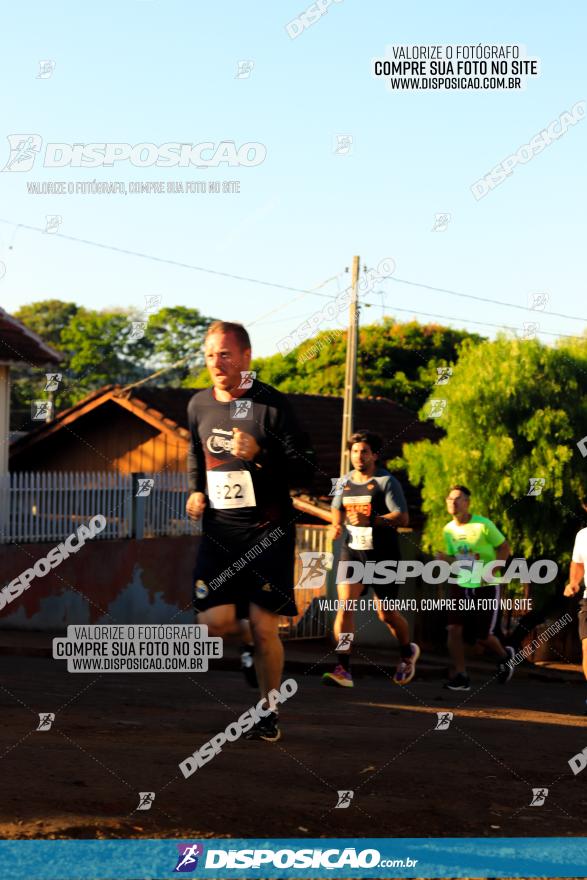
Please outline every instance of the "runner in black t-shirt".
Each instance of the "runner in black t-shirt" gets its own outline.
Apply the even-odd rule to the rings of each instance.
[[[262,696],[266,698],[270,712],[246,737],[276,741],[280,736],[275,702],[271,693],[280,687],[284,653],[278,632],[278,615],[296,615],[293,586],[295,524],[299,515],[293,508],[289,488],[309,486],[313,472],[313,454],[306,438],[300,432],[286,397],[275,389],[248,376],[251,358],[251,343],[243,325],[217,321],[209,327],[205,342],[205,359],[214,386],[196,393],[188,404],[188,421],[191,437],[188,458],[189,495],[186,510],[191,518],[203,517],[202,536],[193,577],[195,607],[199,623],[208,625],[210,635],[221,636],[239,632],[239,620],[249,619],[255,648],[255,664]]]
[[[391,473],[376,463],[383,443],[378,435],[368,431],[358,431],[350,437],[347,444],[354,470],[340,479],[340,492],[334,496],[332,504],[332,539],[344,536],[340,560],[361,563],[400,560],[398,536],[396,528],[408,524],[407,508],[401,484]],[[374,584],[373,589],[380,603],[376,613],[398,640],[400,647],[400,661],[392,680],[399,685],[407,684],[414,678],[416,662],[420,654],[419,646],[410,641],[408,623],[400,612],[388,607],[398,596],[398,584]],[[338,598],[341,604],[335,619],[334,635],[338,642],[337,664],[333,672],[324,673],[323,683],[353,688],[353,681],[350,669],[350,640],[341,642],[341,633],[354,633],[354,612],[342,604],[350,600],[355,600],[369,592],[369,585],[363,585],[361,577],[354,581],[337,584]]]

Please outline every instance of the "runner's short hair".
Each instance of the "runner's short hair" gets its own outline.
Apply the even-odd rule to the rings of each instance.
[[[366,430],[360,430],[353,433],[347,442],[347,448],[349,452],[354,444],[362,442],[368,444],[373,454],[379,454],[383,446],[383,440],[379,434]]]
[[[447,496],[451,492],[456,490],[460,491],[468,497],[471,497],[471,492],[466,486],[459,484],[450,487],[448,491]]]
[[[205,339],[214,334],[218,333],[222,333],[226,334],[230,333],[234,335],[241,350],[251,349],[251,342],[248,332],[242,324],[217,320],[212,323],[207,330]]]

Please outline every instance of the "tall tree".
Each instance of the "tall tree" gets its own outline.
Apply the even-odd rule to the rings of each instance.
[[[576,444],[587,435],[587,401],[584,391],[587,368],[587,337],[570,344],[563,342],[552,349],[535,340],[524,341],[502,337],[476,345],[466,341],[448,384],[435,389],[430,397],[447,402],[442,406],[427,401],[421,412],[421,419],[430,416],[433,407],[441,413],[435,422],[447,433],[437,444],[426,441],[404,446],[402,462],[413,484],[422,486],[423,510],[427,516],[423,539],[424,549],[431,551],[440,547],[442,526],[448,521],[444,500],[449,487],[455,483],[466,484],[472,492],[472,510],[493,519],[508,538],[515,557],[548,558],[567,567],[575,533],[586,524],[582,503],[587,499],[587,461]]]
[[[433,324],[422,325],[415,321],[402,324],[387,316],[383,321],[361,327],[359,334],[357,388],[360,396],[385,396],[414,410],[418,410],[427,397],[431,386],[437,378],[436,367],[457,361],[460,346],[466,338],[478,343],[482,339],[478,335]],[[262,380],[274,385],[282,391],[336,395],[343,394],[346,350],[346,332],[339,330],[323,331],[287,354],[254,359],[253,366]]]
[[[22,307],[15,316],[65,355],[64,360],[54,371],[62,372],[63,380],[54,398],[56,410],[68,407],[91,391],[108,384],[127,384],[143,378],[188,356],[193,356],[194,360],[176,370],[167,371],[155,380],[164,385],[178,385],[188,374],[191,366],[203,362],[198,356],[206,329],[213,319],[202,315],[198,310],[185,307],[166,307],[148,316],[131,309],[91,310],[57,300],[47,300]],[[12,386],[13,430],[30,427],[28,414],[32,400],[46,398],[44,369],[25,366],[15,370]]]
[[[57,299],[50,299],[23,305],[13,315],[31,330],[36,333],[46,342],[58,350],[62,350],[61,334],[78,312],[79,308],[75,303],[62,301]]]

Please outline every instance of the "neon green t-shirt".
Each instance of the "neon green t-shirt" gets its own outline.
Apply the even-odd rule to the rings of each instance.
[[[465,524],[458,524],[451,520],[443,529],[443,536],[446,553],[459,559],[472,559],[476,553],[482,566],[497,558],[496,547],[500,546],[506,539],[492,521],[482,516],[472,515],[470,520]],[[482,586],[481,577],[473,571],[465,570],[458,575],[458,585],[463,587],[474,588]]]

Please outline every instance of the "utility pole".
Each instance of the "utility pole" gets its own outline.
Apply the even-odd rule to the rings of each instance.
[[[354,416],[354,408],[356,392],[357,353],[359,306],[358,305],[358,285],[360,266],[360,256],[353,256],[351,282],[352,292],[349,310],[349,323],[347,341],[342,428],[341,445],[340,470],[341,476],[350,470],[350,456],[346,446],[348,440],[353,432]]]

